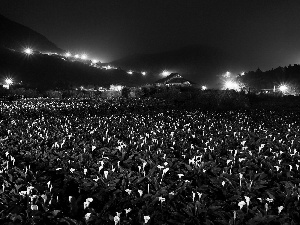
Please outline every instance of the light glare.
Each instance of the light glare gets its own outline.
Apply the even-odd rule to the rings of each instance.
[[[67,57],[71,57],[71,53],[69,52],[68,52],[64,55]]]
[[[286,92],[288,89],[287,85],[283,85],[285,84],[279,86],[279,90],[282,92]]]
[[[82,54],[81,57],[82,60],[86,60],[87,59],[87,55],[86,54]]]
[[[27,48],[24,50],[24,54],[25,52],[28,56],[29,55],[33,54],[33,50],[31,48]]]
[[[170,75],[170,72],[166,70],[163,70],[162,74],[161,72],[162,76],[166,76]]]
[[[11,78],[6,78],[5,81],[6,85],[10,85],[13,84],[13,79]]]
[[[233,81],[226,81],[225,84],[225,89],[231,89],[238,90],[240,88],[238,83]]]

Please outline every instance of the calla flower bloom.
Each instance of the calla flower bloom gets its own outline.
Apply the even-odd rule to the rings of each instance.
[[[138,190],[138,192],[140,195],[141,197],[143,193],[143,191],[142,190]]]
[[[161,197],[159,197],[159,200],[161,203],[165,201],[165,198]]]
[[[127,189],[124,191],[126,192],[130,195],[132,191],[133,190]]]
[[[163,166],[158,165],[157,167],[160,169],[163,169],[165,167]]]
[[[163,171],[162,177],[163,175],[164,177],[165,173],[167,173],[169,170],[169,168],[165,168]]]
[[[36,205],[31,205],[31,210],[38,210],[38,206]]]
[[[29,186],[28,188],[27,186],[27,195],[30,195],[32,190],[35,188],[33,186]]]
[[[250,197],[246,196],[244,196],[247,204],[247,208],[249,205],[250,201]]]
[[[115,225],[119,223],[120,219],[120,217],[119,216],[115,216],[114,219]]]
[[[240,208],[241,210],[245,204],[246,205],[245,201],[240,201],[238,204],[238,205]]]
[[[148,223],[149,219],[150,221],[150,216],[144,216],[144,220],[145,224]]]
[[[91,213],[86,213],[85,216],[85,220],[88,221],[90,219]]]
[[[180,180],[183,175],[184,177],[184,174],[178,174]]]
[[[86,202],[93,202],[93,198],[88,198],[87,197]]]
[[[126,215],[130,212],[131,212],[132,209],[130,208],[126,209],[125,210]]]
[[[19,194],[23,197],[25,197],[27,195],[27,191],[20,191]]]
[[[109,171],[104,171],[104,175],[107,180],[108,172]]]

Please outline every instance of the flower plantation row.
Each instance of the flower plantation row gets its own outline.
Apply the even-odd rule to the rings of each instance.
[[[177,110],[156,99],[117,99],[98,101],[18,101],[11,103],[1,103],[0,154],[1,159],[0,178],[2,186],[0,192],[0,220],[2,224],[203,224],[292,224],[300,220],[300,198],[299,173],[300,157],[297,149],[300,149],[299,135],[300,123],[298,115],[292,112],[259,110],[235,111],[205,111],[197,110],[189,111]]]

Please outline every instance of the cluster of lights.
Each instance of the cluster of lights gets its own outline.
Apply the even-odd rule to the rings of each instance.
[[[226,89],[233,90],[231,89],[235,90],[239,90],[240,88],[240,86],[237,82],[229,80],[230,81],[226,81],[224,85],[224,88]]]
[[[201,88],[201,90],[207,90],[207,86],[203,85]]]
[[[74,55],[70,52],[69,51],[65,53],[64,56],[68,58],[72,57],[78,59],[85,60],[89,59],[88,58],[87,54],[84,53],[80,55],[81,54],[74,54]],[[32,55],[33,53],[33,49],[28,47],[24,49],[23,52],[28,55]],[[105,66],[102,66],[102,68],[108,70],[112,69],[116,69],[116,67],[113,67],[109,65]],[[171,72],[164,70],[161,74],[161,75],[166,76],[168,76]],[[95,59],[94,59],[92,60],[91,60],[93,64],[95,64],[99,63],[99,60]],[[127,73],[131,75],[135,72],[131,70],[130,70]],[[144,76],[148,73],[144,71],[143,71],[140,73]],[[46,53],[49,55],[54,54],[59,55],[56,53]]]

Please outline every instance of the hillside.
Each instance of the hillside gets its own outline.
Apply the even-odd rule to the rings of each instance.
[[[107,87],[111,84],[120,84],[130,86],[140,85],[146,83],[146,79],[141,74],[135,73],[130,75],[125,71],[116,69],[108,70],[96,68],[88,64],[77,61],[67,60],[61,56],[42,54],[37,53],[29,56],[23,53],[2,48],[0,48],[0,78],[2,82],[6,76],[10,76],[17,82],[21,81],[24,85],[41,89],[61,88],[78,87],[82,85],[87,85]]]
[[[131,69],[139,71],[144,70],[157,74],[166,69],[172,72],[177,72],[183,75],[188,79],[195,81],[197,83],[209,83],[212,85],[216,86],[218,81],[217,82],[216,76],[232,68],[238,68],[238,60],[217,48],[205,46],[188,46],[183,48],[166,52],[149,54],[138,54],[127,57],[111,62],[112,65],[119,66],[126,69]]]
[[[25,26],[10,20],[4,16],[0,15],[0,47],[14,49],[19,51],[28,46],[43,52],[52,52],[63,53],[64,51],[58,47],[44,36],[33,30]]]

